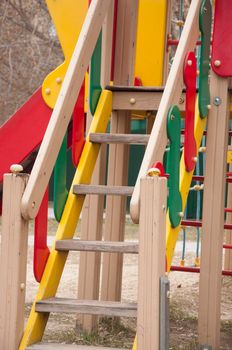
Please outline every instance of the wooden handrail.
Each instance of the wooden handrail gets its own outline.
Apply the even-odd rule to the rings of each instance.
[[[142,163],[131,200],[130,209],[132,220],[137,224],[139,220],[140,192],[140,179],[145,176],[147,171],[153,162],[162,161],[163,156],[167,142],[166,123],[167,114],[170,106],[178,103],[183,87],[183,67],[186,54],[194,49],[199,36],[199,11],[201,3],[201,0],[196,0],[191,2],[184,28],[181,37],[172,66],[160,104],[150,137]]]
[[[86,72],[101,29],[105,17],[108,11],[109,6],[113,0],[93,0],[90,6],[79,37],[71,60],[56,104],[49,123],[37,157],[30,176],[26,189],[22,198],[21,210],[22,214],[25,219],[30,219],[36,216],[55,163],[60,147],[73,111],[74,106],[78,95]]]

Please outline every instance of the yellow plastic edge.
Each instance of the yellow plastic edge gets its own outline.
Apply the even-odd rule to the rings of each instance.
[[[53,109],[60,91],[61,86],[74,50],[88,10],[88,0],[77,1],[69,0],[61,0],[57,1],[51,0],[46,0],[47,6],[55,27],[64,55],[65,59],[63,63],[50,73],[46,77],[42,85],[42,95],[45,102],[49,107]]]
[[[85,196],[77,196],[72,193],[73,184],[89,184],[91,180],[92,175],[100,148],[100,144],[94,144],[89,141],[89,134],[98,132],[99,133],[106,131],[112,109],[112,92],[105,90],[103,90],[93,119],[90,128],[78,167],[75,174],[64,210],[61,220],[59,224],[55,238],[47,264],[34,302],[30,314],[21,342],[18,350],[24,350],[29,345],[31,345],[41,340],[43,335],[49,314],[39,313],[35,312],[35,303],[40,300],[46,299],[54,296],[58,287],[68,253],[66,252],[59,252],[55,250],[55,244],[57,240],[67,239],[71,239],[74,235],[78,219],[81,211]]]
[[[135,76],[137,76],[141,79],[144,86],[161,86],[163,83],[163,70],[166,39],[165,41],[166,29],[167,4],[167,0],[143,0],[139,1],[138,22],[135,65]]]
[[[176,243],[180,229],[181,224],[177,228],[172,228],[169,218],[169,214],[167,211],[166,222],[166,247],[167,267],[169,272],[170,270],[171,264],[175,248]],[[194,171],[190,172],[186,171],[184,160],[184,154],[182,154],[180,165],[180,191],[182,198],[183,207],[182,212],[185,208]],[[198,108],[198,101],[196,102],[195,117],[195,121],[194,132],[197,148],[197,153],[198,153],[203,135],[206,125],[207,118],[201,119]]]

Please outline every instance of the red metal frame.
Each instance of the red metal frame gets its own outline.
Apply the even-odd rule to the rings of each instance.
[[[196,273],[200,273],[200,268],[198,267],[187,267],[177,266],[173,265],[175,266],[171,266],[171,271],[186,272]],[[232,271],[227,270],[223,270],[222,273],[223,276],[232,276]]]

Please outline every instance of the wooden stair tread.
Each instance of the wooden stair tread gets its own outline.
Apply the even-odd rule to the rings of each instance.
[[[126,86],[112,85],[108,85],[104,88],[111,91],[130,92],[163,92],[164,90],[164,86]]]
[[[137,144],[141,144],[145,145],[148,143],[150,135],[142,134],[115,134],[97,133],[91,133],[89,137],[90,141],[96,143],[110,143]]]
[[[136,317],[137,311],[137,305],[134,303],[125,303],[108,301],[88,300],[83,300],[63,298],[51,298],[43,300],[37,302],[35,308],[36,312],[46,312],[69,313],[85,314],[98,315],[102,315],[112,317],[116,316],[123,317]]]
[[[76,194],[82,195],[89,194],[102,195],[100,194],[113,195],[120,195],[131,196],[133,192],[134,188],[135,187],[129,186],[115,186],[97,185],[74,185],[73,188],[73,193]]]
[[[126,349],[112,348],[107,347],[91,346],[79,345],[69,344],[65,344],[47,343],[40,343],[33,345],[26,348],[28,350],[57,350],[55,349],[62,350],[124,350]]]
[[[56,249],[62,251],[84,251],[103,252],[128,253],[133,254],[137,254],[138,252],[138,242],[124,242],[102,241],[86,241],[78,239],[69,239],[65,240],[60,240],[56,241]]]

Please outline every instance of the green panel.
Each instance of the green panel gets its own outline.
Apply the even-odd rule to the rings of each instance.
[[[94,115],[101,93],[102,90],[101,85],[101,60],[102,40],[102,31],[100,34],[97,42],[91,59],[90,70],[90,87],[89,98],[90,110],[92,114],[93,115]]]
[[[169,175],[168,182],[169,194],[168,198],[168,202],[169,216],[172,227],[176,228],[179,224],[181,219],[179,213],[182,212],[182,200],[181,195],[179,190],[180,156],[180,147],[181,125],[181,115],[178,106],[172,106],[169,110],[167,120],[167,135],[170,142],[170,150],[168,154],[167,161],[167,170]]]
[[[59,222],[61,218],[66,201],[68,196],[68,192],[66,184],[67,162],[67,133],[66,133],[55,165],[54,172],[54,212],[56,220]]]
[[[212,8],[210,0],[203,0],[200,8],[199,21],[200,28],[201,34],[201,45],[200,60],[200,64],[199,71],[200,69],[199,82],[199,109],[201,118],[204,118],[208,116],[208,105],[210,105],[209,77],[210,63],[210,47],[211,35],[212,13]]]

